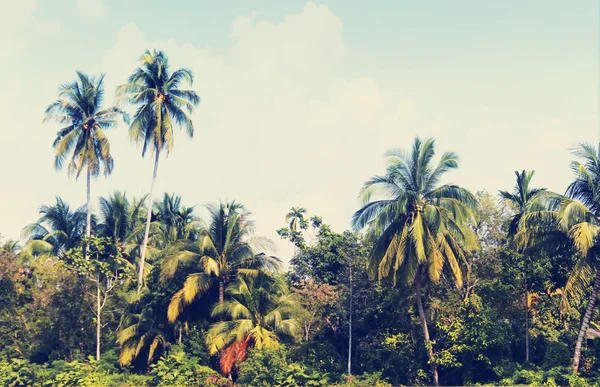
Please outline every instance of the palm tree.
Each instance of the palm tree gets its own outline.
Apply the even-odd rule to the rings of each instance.
[[[155,356],[158,350],[163,351],[166,347],[168,340],[152,308],[144,306],[140,313],[133,313],[125,314],[120,324],[123,328],[117,334],[117,343],[120,347],[119,365],[124,366],[130,365],[133,361],[141,355],[145,354],[147,358],[147,363],[151,362]]]
[[[142,208],[145,202],[145,196],[138,200],[130,201],[125,192],[116,191],[107,197],[101,197],[99,210],[100,214],[100,223],[98,226],[100,236],[111,238],[113,243],[125,243],[144,220],[141,218],[142,212]]]
[[[2,251],[15,254],[20,250],[19,242],[15,240],[9,239],[8,238],[0,247],[0,251]]]
[[[571,365],[574,372],[578,371],[582,346],[588,330],[600,289],[600,145],[598,150],[588,144],[580,144],[572,153],[582,161],[573,161],[570,166],[575,175],[575,180],[567,187],[566,196],[548,193],[533,202],[537,206],[524,214],[519,226],[517,241],[524,247],[546,243],[548,239],[555,238],[554,233],[559,232],[569,237],[578,253],[578,259],[563,290],[562,310],[568,307],[569,298],[579,300],[584,296],[591,285],[592,289],[579,332]]]
[[[27,240],[21,254],[28,256],[33,256],[45,253],[51,253],[56,256],[60,256],[66,251],[74,247],[82,240],[86,226],[86,209],[83,207],[73,210],[60,197],[56,197],[56,204],[52,205],[44,205],[40,207],[40,217],[37,222],[29,225],[24,228],[22,232],[22,238]]]
[[[179,267],[195,264],[201,271],[188,276],[182,289],[174,295],[168,309],[168,318],[171,323],[175,321],[185,306],[190,304],[209,289],[218,286],[219,292],[219,303],[224,303],[224,288],[231,279],[235,278],[241,273],[257,273],[264,270],[271,271],[279,270],[281,261],[277,258],[264,253],[274,248],[272,241],[263,237],[252,236],[254,227],[253,221],[248,220],[249,215],[242,204],[234,202],[207,206],[211,216],[211,224],[202,227],[197,241],[182,244],[176,253],[166,257],[162,262],[161,279],[167,280],[173,277]]]
[[[61,86],[59,90],[59,98],[46,109],[43,122],[53,121],[61,125],[68,125],[58,131],[57,136],[53,144],[56,152],[55,161],[55,169],[60,170],[67,159],[69,159],[67,166],[69,176],[75,172],[77,180],[85,167],[87,176],[87,207],[86,238],[91,236],[91,177],[99,175],[103,168],[105,175],[111,174],[113,167],[113,159],[110,153],[110,146],[104,130],[117,126],[120,118],[128,123],[128,115],[116,106],[101,109],[104,92],[103,85],[104,74],[97,79],[86,75],[78,71],[76,81]]]
[[[194,129],[192,121],[188,114],[192,113],[201,100],[193,90],[183,90],[179,89],[180,84],[185,81],[192,86],[193,78],[191,70],[182,68],[170,73],[167,56],[162,51],[146,50],[140,59],[141,65],[129,76],[128,83],[118,87],[117,94],[119,100],[124,100],[134,105],[139,106],[129,129],[130,138],[142,144],[142,158],[146,153],[149,146],[154,155],[154,167],[149,197],[145,232],[141,252],[138,281],[138,294],[143,284],[145,262],[151,221],[153,198],[153,192],[156,179],[160,155],[163,150],[168,154],[172,151],[173,143],[173,119],[176,124],[185,129],[189,137],[193,137]]]
[[[210,354],[214,355],[221,351],[221,372],[225,375],[229,375],[234,365],[238,364],[244,360],[247,348],[251,346],[258,349],[267,348],[274,348],[279,346],[282,337],[295,335],[297,329],[297,325],[292,313],[299,308],[296,301],[289,292],[284,279],[265,272],[260,272],[255,275],[241,275],[227,287],[227,294],[231,297],[227,301],[214,305],[211,315],[216,318],[224,317],[225,321],[213,323],[206,335],[206,340]]]
[[[306,220],[305,215],[308,209],[301,207],[292,207],[288,213],[286,214],[285,221],[289,223],[289,229],[293,232],[297,232],[301,229],[306,229],[308,225],[308,221]]]
[[[433,354],[421,292],[424,281],[438,282],[444,270],[458,287],[462,286],[462,276],[459,261],[464,260],[466,251],[477,248],[476,238],[468,224],[473,218],[477,200],[468,190],[453,184],[438,185],[443,174],[458,167],[458,156],[452,152],[444,153],[437,165],[433,165],[434,149],[434,139],[429,139],[423,142],[417,137],[410,153],[395,148],[387,152],[387,169],[385,175],[373,177],[365,183],[360,195],[364,206],[353,215],[353,226],[357,229],[366,229],[366,239],[375,241],[369,263],[369,273],[380,278],[391,277],[395,286],[398,279],[406,285],[413,285],[434,383],[439,383],[435,358]]]
[[[165,193],[162,200],[154,203],[154,208],[153,221],[159,222],[161,226],[161,232],[163,243],[166,246],[181,240],[193,240],[197,239],[197,232],[200,225],[193,213],[194,207],[181,206],[181,196],[173,194],[169,195]]]
[[[499,191],[501,198],[513,209],[514,213],[509,226],[509,237],[514,237],[517,232],[519,223],[525,211],[536,198],[540,194],[547,190],[543,188],[539,189],[535,189],[530,188],[530,183],[535,171],[527,171],[523,170],[522,172],[515,171],[516,179],[516,183],[512,193],[507,191]],[[529,320],[530,303],[528,277],[528,262],[530,258],[525,251],[525,317],[526,333],[525,338],[526,352],[526,361],[529,362],[530,343]]]

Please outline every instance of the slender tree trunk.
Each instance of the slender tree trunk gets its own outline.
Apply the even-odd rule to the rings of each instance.
[[[155,156],[155,160],[153,173],[151,186],[150,191],[148,198],[148,204],[146,224],[144,238],[141,250],[140,262],[139,267],[138,283],[137,292],[139,294],[141,290],[143,284],[144,272],[144,268],[150,227],[152,211],[153,198],[153,194],[157,173],[159,161],[160,151],[156,149]]]
[[[86,205],[87,209],[86,224],[86,237],[90,239],[91,233],[91,213],[92,215],[91,206],[91,170],[88,164],[87,173],[87,200]],[[89,259],[89,243],[86,243],[85,252],[86,261]]]
[[[572,365],[571,365],[573,372],[577,373],[580,361],[581,351],[582,345],[584,340],[594,311],[594,307],[600,290],[600,269],[597,269],[593,289],[582,323],[578,336],[575,349]]]
[[[525,299],[525,327],[526,331],[525,334],[525,340],[526,350],[525,352],[526,362],[529,362],[530,356],[529,357],[530,351],[530,339],[529,318],[529,292],[526,284]]]
[[[417,302],[419,317],[421,321],[426,347],[428,355],[431,365],[432,375],[435,386],[439,386],[439,379],[436,365],[433,353],[431,346],[429,333],[426,318],[423,307],[421,295],[421,284],[420,273],[418,270],[415,280],[415,287]]]
[[[97,340],[96,347],[96,360],[100,362],[101,352],[101,308],[102,310],[101,303],[101,298],[100,281],[100,277],[98,274],[97,279],[97,310],[96,315],[97,313],[96,342]]]
[[[526,362],[529,362],[530,342],[529,315],[529,299],[528,276],[528,260],[529,256],[525,255],[525,314],[525,347],[526,345],[525,352]]]
[[[224,301],[224,282],[223,280],[219,280],[219,304],[222,304]]]
[[[348,362],[347,364],[348,376],[352,375],[351,371],[352,347],[352,328],[353,306],[353,285],[352,268],[351,263],[349,268],[350,272],[349,278],[350,290],[350,294],[349,317],[349,330],[348,353]]]

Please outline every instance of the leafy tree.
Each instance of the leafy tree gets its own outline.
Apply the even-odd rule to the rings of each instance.
[[[230,299],[215,305],[211,313],[212,317],[225,317],[226,321],[220,321],[213,324],[208,331],[206,338],[210,353],[214,355],[221,351],[220,360],[221,371],[225,375],[229,375],[234,365],[241,363],[245,359],[247,347],[253,347],[257,349],[278,347],[282,338],[295,334],[297,330],[297,323],[293,316],[293,312],[297,305],[295,298],[291,295],[283,278],[274,276],[265,272],[260,272],[253,275],[241,275],[226,288]]]
[[[116,106],[101,109],[104,92],[103,85],[104,75],[95,78],[78,71],[76,81],[61,86],[59,90],[59,97],[56,101],[49,105],[45,112],[44,122],[52,121],[66,126],[58,131],[57,136],[53,144],[56,151],[55,164],[56,169],[60,170],[67,159],[70,159],[67,165],[69,175],[75,173],[77,179],[85,167],[87,176],[87,201],[86,238],[91,236],[91,221],[92,214],[91,203],[91,176],[98,176],[103,169],[105,175],[111,174],[113,167],[113,160],[110,150],[110,145],[104,131],[117,125],[121,117],[125,122],[129,121],[127,114]]]
[[[161,274],[163,280],[168,280],[176,273],[179,267],[186,267],[194,263],[201,271],[189,275],[182,289],[174,295],[169,306],[168,318],[170,322],[174,322],[183,310],[185,306],[191,304],[197,297],[202,295],[214,286],[219,288],[219,304],[224,302],[224,288],[230,280],[237,277],[240,273],[255,274],[262,270],[275,271],[280,268],[280,260],[273,256],[268,255],[264,252],[274,248],[272,242],[267,238],[253,236],[254,223],[248,219],[249,214],[242,205],[234,201],[230,203],[222,203],[208,206],[212,221],[207,225],[202,226],[197,240],[190,243],[183,243],[179,250],[162,261]]]
[[[121,251],[117,250],[117,254],[114,255],[109,252],[107,240],[100,238],[85,238],[84,243],[88,252],[88,256],[84,257],[84,251],[82,245],[66,252],[64,259],[70,269],[74,271],[81,276],[92,282],[95,288],[95,309],[92,309],[96,320],[96,360],[99,361],[101,356],[102,313],[109,298],[111,292],[119,285],[127,280],[130,268],[127,261],[121,256]]]
[[[473,211],[476,206],[476,199],[470,192],[459,186],[450,184],[438,185],[443,174],[458,167],[458,158],[452,151],[443,154],[438,164],[434,165],[432,161],[435,154],[433,138],[423,142],[417,138],[410,153],[395,149],[387,152],[387,170],[385,175],[374,177],[366,182],[360,194],[364,206],[353,216],[353,226],[358,229],[366,229],[368,238],[376,241],[369,267],[371,274],[380,278],[391,277],[395,285],[398,279],[405,284],[413,284],[426,347],[429,355],[434,384],[439,384],[436,362],[431,348],[430,337],[422,300],[422,289],[423,281],[438,282],[445,267],[457,286],[462,286],[462,276],[459,263],[465,253],[477,247],[475,235],[468,226],[468,222],[473,220]]]
[[[298,313],[297,319],[300,323],[304,332],[304,340],[308,342],[310,338],[311,331],[321,328],[326,323],[324,322],[326,308],[333,307],[338,301],[340,293],[335,287],[327,284],[318,283],[312,278],[301,280],[297,288],[292,288],[293,292],[297,297],[302,308]]]
[[[144,268],[151,221],[154,187],[156,179],[160,155],[164,150],[168,155],[172,150],[174,142],[173,131],[173,122],[185,129],[189,137],[193,137],[194,131],[193,122],[189,116],[201,100],[194,91],[180,89],[181,82],[186,82],[191,86],[193,82],[193,76],[191,70],[183,68],[170,72],[168,59],[164,51],[146,50],[140,58],[141,65],[130,76],[127,83],[118,87],[117,94],[119,100],[124,100],[134,105],[139,106],[129,129],[130,138],[142,144],[142,158],[146,153],[149,147],[154,154],[154,167],[151,186],[148,201],[148,207],[145,232],[140,257],[138,281],[138,294],[142,287],[144,276]]]

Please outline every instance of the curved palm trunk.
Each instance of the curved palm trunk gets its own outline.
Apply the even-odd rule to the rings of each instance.
[[[415,278],[415,287],[417,302],[419,316],[423,330],[424,338],[429,360],[431,364],[432,375],[435,386],[439,386],[439,379],[436,365],[430,341],[430,338],[427,323],[423,307],[421,295],[421,281],[419,271]]]
[[[581,351],[582,345],[586,335],[594,310],[595,305],[600,289],[600,270],[597,270],[592,293],[590,297],[590,300],[585,313],[579,333],[575,349],[572,365],[571,365],[573,372],[577,373],[580,361]]]
[[[91,170],[88,164],[87,173],[87,200],[86,205],[87,209],[86,224],[86,237],[90,239],[91,233],[91,177]],[[85,256],[86,260],[89,259],[89,244],[86,244],[85,251]]]
[[[137,293],[139,294],[141,290],[143,283],[143,279],[145,260],[147,248],[149,233],[152,211],[152,204],[153,194],[157,173],[159,161],[160,152],[158,149],[155,153],[155,160],[152,181],[150,191],[148,198],[148,204],[146,224],[144,238],[141,250],[141,254],[139,268],[138,282]]]

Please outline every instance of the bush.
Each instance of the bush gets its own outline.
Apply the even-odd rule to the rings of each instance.
[[[367,373],[357,376],[353,375],[345,378],[345,382],[331,386],[334,387],[392,387],[392,385],[382,378],[381,372],[378,372],[369,374]]]
[[[498,385],[506,386],[511,385],[549,386],[589,387],[597,384],[592,380],[588,380],[578,375],[573,373],[569,367],[556,367],[546,371],[534,368],[532,369],[518,369],[510,378],[506,378],[500,381]]]
[[[249,355],[246,361],[241,364],[237,384],[256,387],[279,386],[323,386],[328,384],[328,378],[326,374],[315,372],[303,364],[290,361],[288,352],[284,345],[274,349],[252,350]]]
[[[228,380],[222,377],[215,371],[209,367],[204,365],[200,365],[198,359],[194,357],[189,357],[182,351],[178,351],[163,355],[157,363],[151,366],[150,376],[154,385],[159,386],[203,386],[210,387],[225,386],[231,383]]]
[[[31,367],[28,361],[20,359],[13,359],[9,361],[4,360],[0,361],[0,385],[10,387],[32,385],[34,382],[34,375]]]

